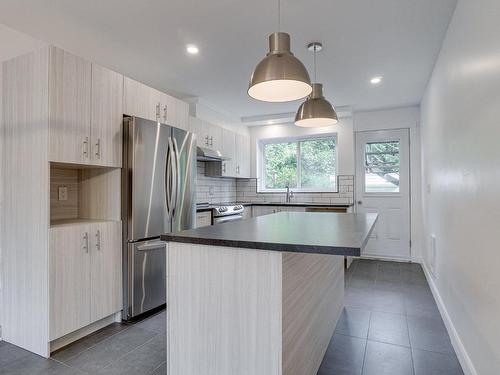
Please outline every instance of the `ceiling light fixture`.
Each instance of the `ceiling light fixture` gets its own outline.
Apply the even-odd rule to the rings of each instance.
[[[383,78],[382,76],[376,76],[372,78],[371,77],[370,83],[374,85],[376,85],[380,83],[381,83],[381,82]]]
[[[196,45],[192,44],[188,44],[187,46],[186,44],[186,49],[187,53],[194,55],[199,53],[199,49]]]
[[[312,93],[300,106],[296,114],[295,121],[295,125],[302,127],[322,127],[334,125],[338,123],[338,117],[332,105],[323,97],[323,84],[317,83],[316,76],[316,52],[322,51],[322,44],[318,42],[314,42],[307,45],[308,50],[314,52],[314,82],[312,85]]]
[[[309,74],[304,66],[293,54],[290,50],[290,34],[279,31],[269,35],[269,51],[266,56],[256,67],[251,77],[248,90],[248,95],[255,99],[268,102],[286,102],[300,99],[305,97],[311,93],[312,89]],[[280,0],[278,0],[278,30],[281,30],[281,17]]]

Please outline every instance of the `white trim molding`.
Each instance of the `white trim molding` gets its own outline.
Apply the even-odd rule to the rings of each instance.
[[[427,280],[447,330],[452,344],[465,375],[479,375],[470,357],[467,352],[463,343],[454,325],[438,290],[431,273],[424,262],[422,260],[421,264]]]

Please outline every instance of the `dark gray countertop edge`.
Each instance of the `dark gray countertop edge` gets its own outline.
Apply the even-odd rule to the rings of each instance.
[[[236,204],[242,205],[246,207],[251,206],[276,206],[299,207],[315,207],[348,208],[354,205],[351,204],[329,204],[321,203],[317,204],[311,203],[289,203],[291,204],[285,203],[249,203],[245,202],[241,203],[237,202]],[[197,212],[208,211],[212,210],[215,206],[216,207],[220,206],[216,204],[212,204],[208,207],[197,208]]]
[[[171,242],[187,243],[205,245],[228,247],[242,248],[274,251],[298,253],[323,254],[326,255],[352,256],[359,257],[361,253],[361,249],[365,247],[366,241],[360,248],[344,247],[336,247],[307,245],[297,244],[285,244],[262,242],[231,240],[194,237],[177,236],[174,234],[165,234],[160,237],[162,241]]]

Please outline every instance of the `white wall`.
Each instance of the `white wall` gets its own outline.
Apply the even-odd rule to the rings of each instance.
[[[192,116],[237,133],[245,135],[250,135],[247,126],[241,123],[241,119],[237,117],[214,108],[211,104],[202,99],[194,97],[194,98],[182,99],[190,104],[190,116]]]
[[[251,138],[252,170],[253,176],[256,176],[256,158],[257,149],[256,145],[259,139],[292,137],[316,134],[337,133],[338,151],[337,155],[338,159],[337,172],[340,175],[354,175],[354,149],[353,126],[353,121],[352,117],[348,117],[339,119],[339,123],[333,126],[321,128],[302,128],[291,124],[269,125],[250,127],[249,130]]]
[[[499,374],[500,364],[500,158],[500,2],[496,0],[459,1],[421,106],[421,128],[422,134],[424,217],[426,248],[424,252],[424,259],[427,270],[432,266],[432,259],[429,246],[431,233],[436,235],[435,276],[430,279],[458,354],[466,373],[486,375]]]

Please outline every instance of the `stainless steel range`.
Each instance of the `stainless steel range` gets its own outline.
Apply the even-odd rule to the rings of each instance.
[[[244,205],[236,204],[234,205],[221,205],[213,208],[213,220],[214,224],[220,223],[224,223],[233,221],[242,220],[245,209]]]

